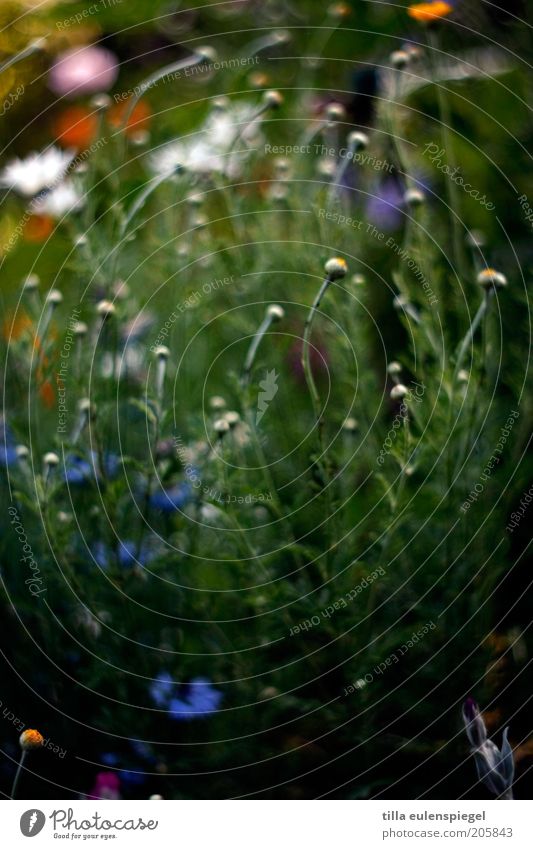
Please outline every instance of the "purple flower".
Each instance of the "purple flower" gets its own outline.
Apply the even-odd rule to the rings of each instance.
[[[158,509],[165,513],[173,512],[179,510],[187,504],[191,498],[192,492],[190,484],[186,482],[182,482],[168,489],[162,489],[153,493],[150,498],[150,505],[156,509]]]
[[[396,180],[390,177],[383,181],[368,200],[366,210],[368,219],[385,231],[391,231],[399,228],[402,222],[404,205],[403,194]]]
[[[15,444],[12,433],[8,425],[0,418],[0,465],[7,467],[17,462],[18,457]]]
[[[150,685],[149,690],[152,699],[156,706],[162,708],[166,707],[175,687],[173,680],[169,673],[161,671]]]
[[[150,687],[150,693],[154,702],[160,707],[166,709],[172,719],[187,721],[199,718],[203,718],[217,711],[222,700],[222,693],[211,685],[208,679],[200,677],[192,679],[190,683],[183,688],[180,696],[171,697],[177,688],[168,673],[162,671]]]
[[[71,49],[59,55],[49,72],[48,86],[58,96],[76,97],[83,94],[107,91],[114,83],[118,75],[118,65],[116,57],[108,49],[95,45]]]
[[[514,776],[514,763],[512,750],[507,738],[508,728],[503,731],[501,750],[487,736],[487,730],[477,704],[471,697],[465,701],[463,708],[463,718],[468,739],[472,746],[471,753],[474,758],[479,779],[495,796],[512,800],[512,788]]]
[[[91,479],[99,477],[99,472],[98,457],[96,452],[91,452],[90,461],[86,460],[79,456],[71,454],[66,456],[64,465],[65,477],[68,484],[76,486],[82,486],[90,482]],[[108,478],[116,477],[119,467],[119,457],[113,453],[106,453],[103,460],[105,473]]]
[[[142,544],[139,551],[137,553],[138,545],[135,541],[120,541],[118,555],[119,563],[122,568],[130,568],[137,564],[143,566],[147,565],[157,554],[153,540],[145,540]],[[103,569],[107,569],[115,556],[115,551],[102,541],[97,541],[93,546],[91,550],[94,558],[99,566]]]

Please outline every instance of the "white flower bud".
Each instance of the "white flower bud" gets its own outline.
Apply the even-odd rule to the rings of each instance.
[[[357,131],[352,131],[348,136],[348,143],[350,147],[356,150],[362,150],[367,148],[369,143],[369,138],[365,133]]]
[[[348,268],[346,261],[342,258],[338,257],[333,257],[326,262],[324,268],[326,274],[330,280],[334,280],[342,278],[346,275]]]
[[[85,336],[87,334],[88,328],[86,323],[77,321],[74,325],[73,330],[75,335],[79,337]]]
[[[225,399],[221,396],[212,396],[209,400],[209,405],[211,409],[216,410],[221,410],[226,408],[226,403]]]
[[[240,420],[240,414],[236,411],[229,411],[224,415],[224,419],[230,428],[234,428],[238,424]]]
[[[168,347],[161,345],[155,348],[153,354],[159,359],[167,360],[170,355],[170,351]]]
[[[268,317],[273,321],[279,321],[283,319],[285,315],[285,311],[281,306],[276,304],[273,304],[268,307],[266,312]]]
[[[97,312],[102,318],[106,318],[114,315],[116,311],[114,304],[110,300],[103,300],[99,301],[96,307]]]
[[[425,195],[419,190],[415,188],[409,188],[404,194],[404,203],[408,206],[417,207],[423,204],[425,200]]]
[[[216,433],[220,436],[222,436],[229,431],[229,426],[228,422],[222,418],[215,421],[213,426]]]
[[[408,393],[408,389],[402,384],[396,384],[391,391],[390,395],[391,399],[395,401],[402,400],[406,397]]]
[[[49,452],[44,455],[44,464],[50,467],[57,466],[59,463],[59,458],[57,454],[53,452]]]
[[[266,107],[271,108],[278,108],[283,102],[283,97],[279,91],[273,90],[267,90],[263,95],[263,103]]]
[[[338,103],[329,103],[326,108],[325,113],[326,119],[330,122],[334,122],[341,121],[345,118],[346,114],[345,108],[342,104]]]
[[[408,64],[410,57],[406,51],[402,50],[398,50],[391,53],[390,58],[391,63],[395,68],[402,69]]]
[[[400,363],[396,361],[391,361],[387,366],[387,371],[390,376],[396,376],[400,374],[402,370],[402,367]]]
[[[486,268],[477,274],[477,283],[483,288],[487,290],[492,289],[500,289],[507,286],[507,278],[501,273],[492,268]]]
[[[40,278],[35,274],[29,274],[26,278],[23,284],[23,291],[35,291],[38,287],[40,283]]]
[[[56,289],[52,289],[46,296],[46,303],[47,303],[54,307],[62,302],[63,297],[60,291]]]

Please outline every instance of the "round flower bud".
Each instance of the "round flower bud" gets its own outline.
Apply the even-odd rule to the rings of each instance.
[[[402,384],[396,384],[391,391],[390,395],[391,399],[395,401],[404,399],[408,393],[408,389]]]
[[[462,383],[467,383],[469,380],[469,373],[466,369],[462,369],[458,371],[457,377],[458,381]]]
[[[415,188],[409,188],[404,194],[404,201],[407,206],[417,207],[423,204],[425,200],[425,195],[419,190]]]
[[[44,739],[40,732],[35,729],[27,729],[19,736],[19,743],[23,751],[39,748],[43,745]]]
[[[215,421],[213,426],[216,433],[220,436],[222,436],[229,431],[229,426],[228,422],[222,418]]]
[[[153,353],[158,359],[167,360],[170,355],[170,351],[168,347],[161,345],[155,348]]]
[[[86,323],[77,321],[74,325],[73,330],[75,335],[81,337],[87,334],[88,328]]]
[[[487,268],[478,273],[477,279],[477,283],[483,288],[487,290],[504,288],[507,284],[507,278],[501,273],[492,268]]]
[[[224,415],[224,419],[230,428],[234,428],[238,424],[240,420],[240,414],[236,411],[229,411]]]
[[[107,300],[102,300],[97,303],[96,309],[98,314],[104,319],[113,315],[116,310],[114,305],[111,301]]]
[[[390,57],[391,64],[396,68],[401,69],[405,68],[409,61],[409,55],[406,51],[402,50],[397,50],[392,53]]]
[[[357,131],[352,131],[348,136],[348,143],[350,147],[356,150],[361,150],[367,148],[369,143],[369,138],[365,133]]]
[[[52,289],[46,296],[46,303],[47,303],[54,307],[62,302],[63,297],[60,291],[56,289]]]
[[[17,445],[15,449],[16,455],[19,460],[21,460],[25,459],[29,456],[29,452],[28,448],[24,445]]]
[[[203,45],[195,49],[195,53],[201,57],[202,61],[212,63],[217,60],[217,54],[215,49],[208,45]]]
[[[352,275],[351,280],[352,284],[357,286],[364,285],[366,282],[366,278],[363,274],[359,273],[357,274]]]
[[[164,798],[162,795],[158,794],[152,794],[149,798],[149,800],[163,800]]]
[[[52,467],[53,466],[57,466],[59,463],[59,458],[57,454],[53,452],[49,452],[44,455],[44,463],[48,466]]]
[[[333,280],[342,278],[346,275],[348,268],[346,261],[342,258],[338,257],[333,257],[326,262],[324,268],[327,275],[330,280]]]
[[[83,398],[78,401],[77,407],[80,413],[88,413],[91,409],[91,402],[89,398]]]
[[[96,95],[91,99],[90,104],[95,110],[99,111],[103,111],[109,109],[112,104],[112,101],[108,94],[101,93]]]
[[[209,405],[211,409],[216,410],[221,410],[226,408],[226,403],[225,399],[221,396],[212,396],[209,401]]]
[[[273,304],[268,307],[266,312],[268,317],[273,321],[279,321],[283,319],[285,315],[285,311],[281,306],[276,304]]]
[[[391,361],[387,366],[387,371],[390,376],[396,376],[400,374],[402,370],[402,367],[400,363],[396,361]]]
[[[267,90],[263,95],[263,102],[266,107],[271,108],[278,108],[283,102],[283,97],[279,91],[275,90]]]
[[[327,106],[325,111],[326,119],[331,122],[338,121],[342,121],[346,115],[346,111],[343,105],[339,103],[329,103]]]
[[[358,421],[353,417],[347,417],[343,423],[343,429],[351,433],[357,431],[358,427]]]
[[[23,291],[35,291],[38,287],[40,282],[40,278],[35,274],[29,274],[26,278],[23,284]]]

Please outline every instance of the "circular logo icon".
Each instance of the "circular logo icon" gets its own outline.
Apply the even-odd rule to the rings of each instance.
[[[37,809],[30,809],[23,813],[20,819],[20,828],[23,835],[27,837],[32,837],[40,833],[44,826],[46,821],[45,813]]]

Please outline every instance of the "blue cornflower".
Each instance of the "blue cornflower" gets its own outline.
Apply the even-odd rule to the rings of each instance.
[[[130,568],[138,564],[145,567],[157,554],[153,540],[148,539],[143,542],[137,555],[138,544],[132,540],[125,541],[121,541],[119,545],[119,562],[121,567],[126,568]],[[92,547],[92,554],[98,565],[103,569],[107,569],[115,557],[115,551],[102,541],[97,541]]]
[[[192,488],[188,482],[182,482],[168,489],[160,489],[153,493],[150,498],[150,505],[154,508],[166,513],[174,512],[181,509],[190,501],[192,493]]]
[[[187,721],[198,718],[203,718],[217,711],[223,698],[222,693],[211,685],[208,679],[200,677],[195,678],[185,687],[182,696],[171,697],[176,688],[169,674],[162,671],[151,686],[150,691],[153,701],[160,707],[166,709],[172,719]]]
[[[90,461],[76,455],[70,454],[65,458],[65,479],[71,485],[83,485],[98,477],[99,473],[98,456],[94,451],[90,453]],[[103,461],[105,472],[108,478],[115,478],[119,469],[120,458],[114,453],[109,452],[104,455]]]
[[[169,673],[161,671],[150,685],[149,690],[153,701],[157,706],[162,708],[167,706],[169,700],[175,687],[173,680]]]
[[[17,462],[18,457],[16,449],[16,446],[10,427],[0,418],[0,465],[7,467]]]

